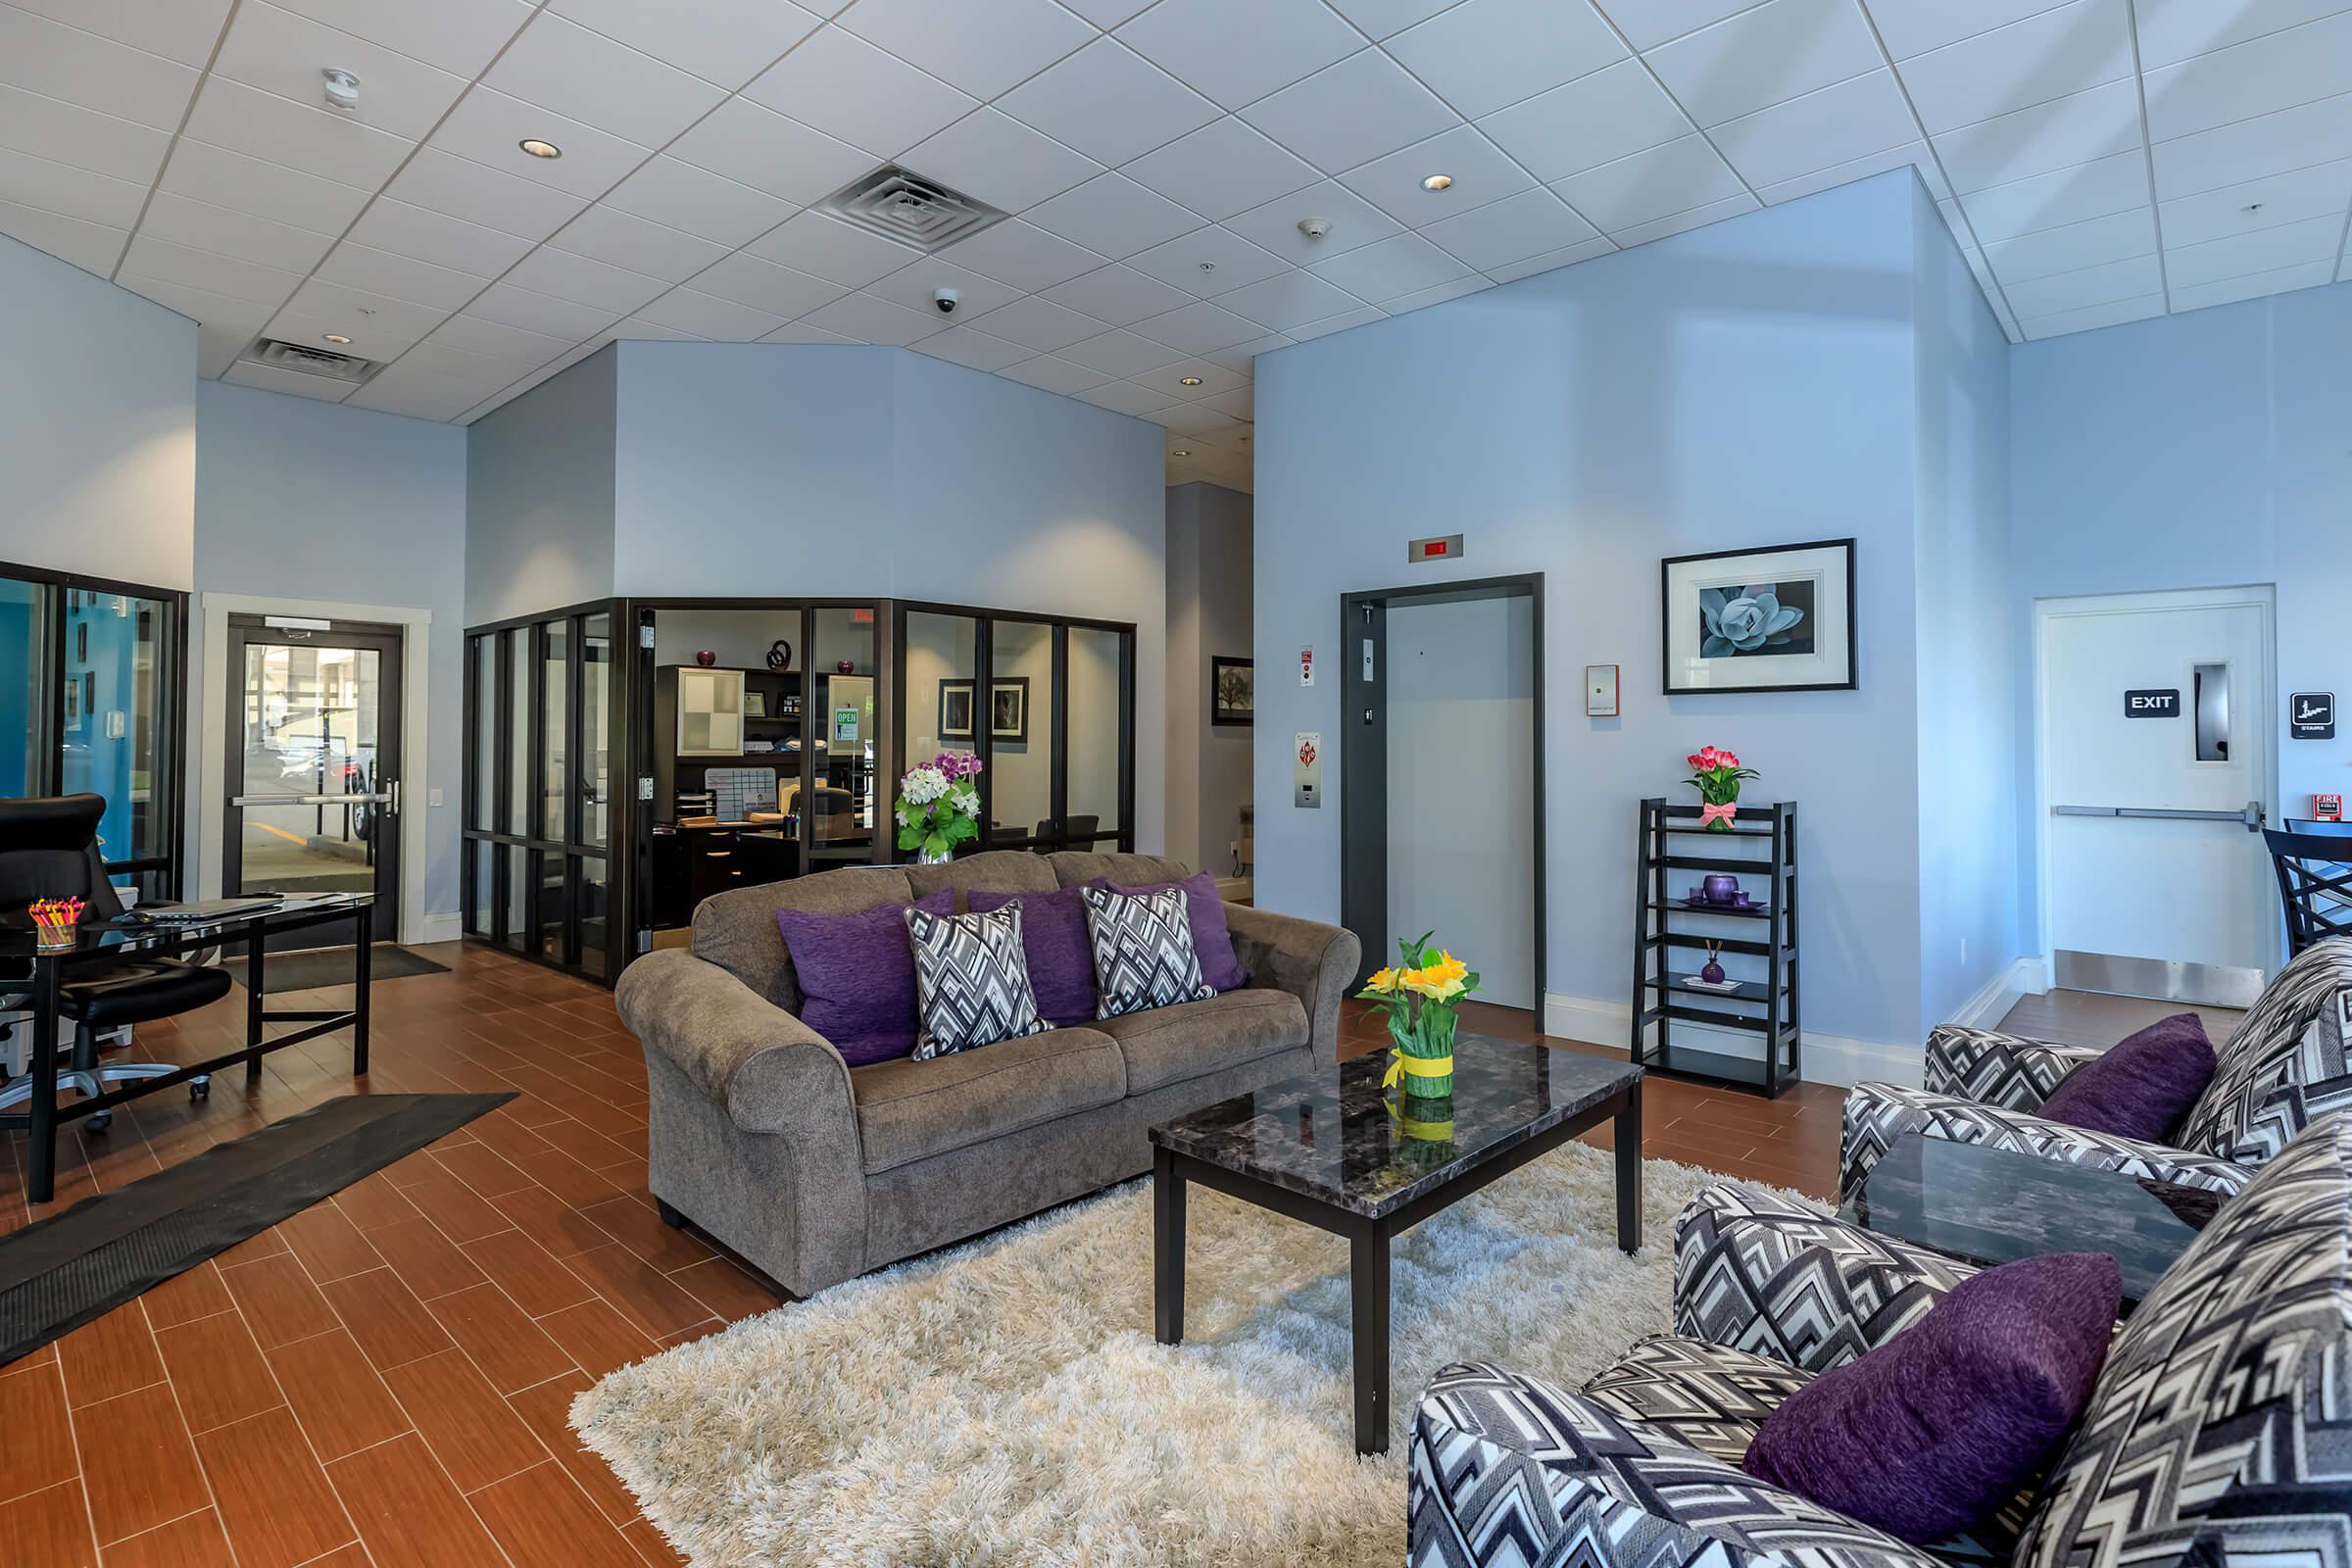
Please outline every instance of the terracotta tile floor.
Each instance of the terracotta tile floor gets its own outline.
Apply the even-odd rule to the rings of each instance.
[[[0,1372],[0,1563],[34,1565],[472,1565],[577,1568],[677,1562],[607,1469],[575,1446],[564,1424],[570,1396],[609,1369],[775,1304],[777,1293],[693,1238],[660,1226],[645,1187],[646,1090],[640,1054],[605,992],[499,955],[458,945],[428,950],[453,971],[378,984],[371,1089],[379,1092],[519,1091],[513,1102]],[[23,1135],[0,1163],[0,1231],[126,1182],[351,1089],[347,1050],[327,1039],[271,1056],[256,1088],[230,1075],[201,1103],[169,1092],[122,1108],[110,1131],[62,1143],[59,1202],[29,1211],[23,1199]],[[1839,1091],[1802,1084],[1776,1102],[1659,1080],[1645,1092],[1647,1152],[1825,1195],[1834,1182]],[[241,996],[140,1036],[140,1058],[186,1060],[233,1047],[241,1027]],[[1472,1027],[1526,1038],[1529,1014],[1481,1007]],[[1346,1049],[1376,1050],[1378,1030],[1350,1007]]]

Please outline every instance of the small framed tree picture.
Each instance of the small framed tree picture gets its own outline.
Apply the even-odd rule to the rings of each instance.
[[[1667,695],[1856,689],[1854,539],[1674,558],[1662,561],[1662,628],[1664,690]]]
[[[1251,660],[1211,656],[1212,722],[1216,724],[1253,725],[1253,663]]]

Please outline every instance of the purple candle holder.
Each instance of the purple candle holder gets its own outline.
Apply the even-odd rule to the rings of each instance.
[[[1719,906],[1734,906],[1739,898],[1740,890],[1736,876],[1722,873],[1706,875],[1702,884],[1702,893],[1708,903]]]

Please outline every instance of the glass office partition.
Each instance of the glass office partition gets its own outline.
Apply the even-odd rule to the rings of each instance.
[[[990,754],[990,844],[1006,848],[1051,843],[1058,837],[1054,825],[1054,711],[1055,628],[1051,623],[996,617],[990,633],[990,691],[987,713]]]
[[[810,711],[819,722],[807,727],[810,808],[805,832],[811,867],[872,860],[879,793],[876,780],[878,634],[876,610],[868,607],[821,607],[808,612]]]
[[[600,613],[584,617],[581,623],[579,724],[579,751],[581,818],[577,838],[584,845],[602,848],[611,845],[611,788],[612,714],[614,695],[611,614]]]
[[[575,716],[569,707],[570,643],[568,621],[553,620],[540,627],[540,657],[543,684],[538,699],[541,732],[538,838],[561,841],[567,837],[567,815],[569,808],[568,752]]]
[[[1131,829],[1126,810],[1132,756],[1133,701],[1130,667],[1133,633],[1074,624],[1068,634],[1066,704],[1067,721],[1067,781],[1063,838],[1071,849],[1108,848],[1127,845]]]
[[[25,797],[45,792],[48,717],[51,590],[46,584],[0,577],[0,797]]]

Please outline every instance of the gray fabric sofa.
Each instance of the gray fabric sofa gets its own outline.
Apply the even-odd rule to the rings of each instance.
[[[1130,886],[1187,875],[1176,862],[1140,855],[982,853],[941,866],[857,867],[715,896],[696,910],[691,950],[663,950],[637,959],[618,981],[618,1010],[645,1048],[650,1093],[650,1189],[673,1223],[690,1220],[798,1296],[982,1232],[1149,1170],[1148,1126],[1336,1059],[1339,1007],[1358,969],[1358,939],[1341,928],[1229,905],[1228,924],[1250,984],[1213,999],[1065,1028],[925,1061],[904,1059],[854,1067],[797,1016],[802,999],[775,910],[852,913],[938,891],[1049,892],[1103,875]]]

